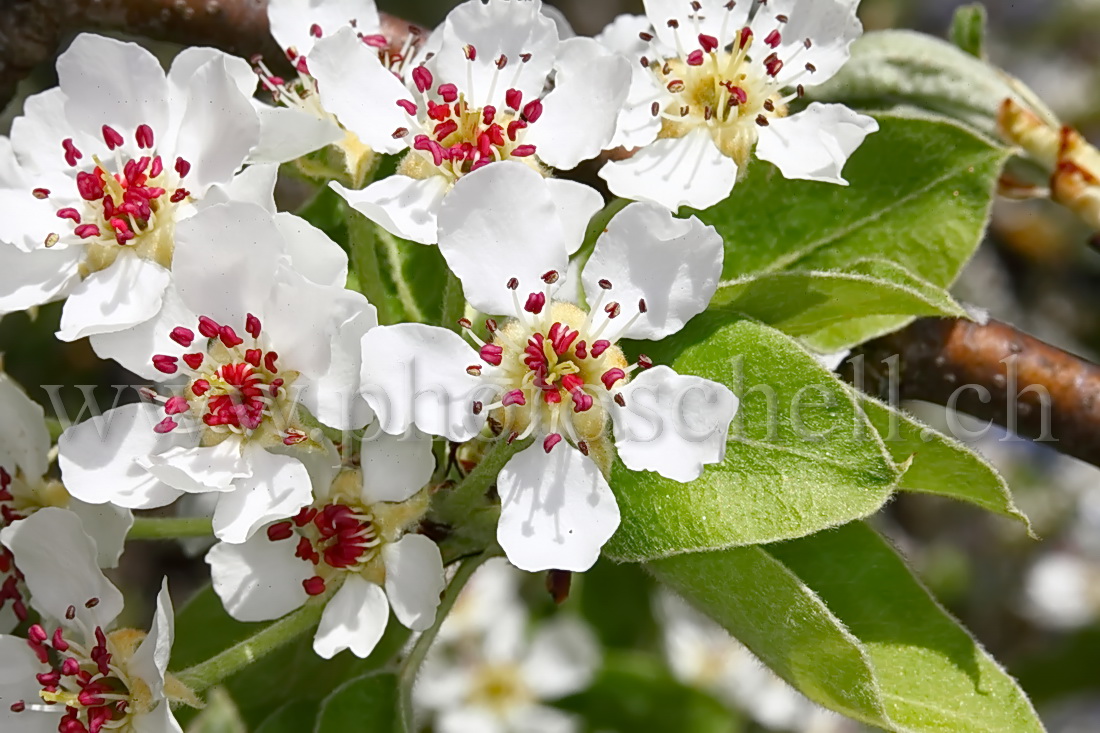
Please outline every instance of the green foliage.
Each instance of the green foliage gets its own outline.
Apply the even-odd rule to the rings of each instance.
[[[980,2],[958,7],[953,17],[950,32],[952,42],[962,50],[977,58],[985,58],[984,50],[987,19],[987,14],[984,6]]]
[[[236,706],[229,694],[221,688],[213,688],[207,696],[207,705],[195,718],[187,728],[187,733],[248,733],[248,729],[241,718]]]
[[[590,688],[559,702],[558,707],[583,715],[584,731],[606,733],[637,733],[641,731],[676,731],[680,733],[735,733],[743,729],[741,721],[716,700],[703,692],[678,682],[658,660],[648,655],[622,652],[607,656],[603,670]]]
[[[324,701],[321,706],[314,733],[344,733],[352,730],[367,729],[375,733],[393,732],[397,719],[398,680],[395,674],[375,672],[352,679],[336,688]]]
[[[648,567],[661,579],[722,624],[774,670],[813,700],[864,722],[894,731],[1042,731],[1042,726],[1026,697],[1013,681],[963,628],[957,625],[917,581],[894,550],[868,526],[858,522],[802,539],[770,545],[676,556],[651,563]]]
[[[726,242],[723,281],[714,302],[720,311],[750,315],[802,339],[824,353],[844,349],[898,328],[916,315],[959,315],[960,311],[946,291],[977,247],[985,230],[995,182],[1007,155],[1003,148],[949,121],[892,114],[879,116],[880,132],[870,135],[844,168],[850,187],[786,180],[770,165],[755,163],[728,200],[698,215],[716,228]]]
[[[680,334],[648,350],[659,363],[669,363],[680,373],[698,375],[727,385],[741,399],[724,463],[708,466],[699,480],[684,484],[647,472],[632,472],[617,462],[610,478],[623,516],[621,527],[603,552],[619,560],[645,560],[688,552],[767,542],[801,536],[874,513],[888,498],[901,475],[873,428],[844,386],[791,338],[767,326],[749,320],[722,325],[717,317],[699,317]]]

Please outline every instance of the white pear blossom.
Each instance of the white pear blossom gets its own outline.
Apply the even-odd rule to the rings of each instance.
[[[366,145],[384,154],[404,153],[396,174],[375,182],[360,190],[349,190],[335,181],[329,184],[356,209],[397,236],[429,245],[437,241],[436,218],[442,202],[457,180],[489,163],[504,160],[520,161],[546,176],[550,167],[567,170],[598,154],[613,137],[616,117],[630,83],[628,62],[587,37],[560,39],[555,22],[542,13],[540,0],[471,0],[456,7],[426,43],[421,63],[405,70],[408,87],[380,62],[376,53],[347,28],[316,43],[310,53],[310,71],[318,81],[321,103]],[[554,188],[563,206],[588,206],[593,214],[601,202],[575,182],[555,181]]]
[[[706,691],[733,708],[746,711],[752,719],[767,729],[803,733],[839,733],[846,731],[853,733],[859,728],[851,722],[813,703],[765,667],[750,651],[716,623],[689,606],[683,599],[669,591],[662,590],[654,598],[656,615],[661,622],[663,647],[671,672],[682,682]]]
[[[431,438],[413,430],[408,435],[395,437],[384,434],[363,443],[360,468],[342,468],[336,455],[318,455],[309,462],[316,499],[295,515],[270,524],[243,544],[218,543],[207,553],[214,588],[232,617],[242,621],[273,620],[301,606],[311,597],[336,589],[325,608],[314,641],[315,652],[328,659],[346,648],[361,658],[369,655],[384,632],[391,607],[400,622],[418,632],[432,626],[445,582],[439,548],[429,538],[412,532],[428,507],[428,494],[423,489],[434,469]]]
[[[495,604],[486,603],[475,597],[486,588],[514,587],[516,571],[505,563],[489,562],[477,571],[455,605],[467,604],[467,613],[476,611],[480,618],[476,624],[472,619],[459,623],[466,629],[477,627],[483,632],[475,635],[453,632],[451,614],[444,620],[437,643],[430,650],[414,687],[414,701],[419,713],[433,717],[433,729],[443,733],[528,733],[533,732],[568,733],[582,729],[576,717],[547,704],[589,687],[601,660],[598,645],[590,629],[579,619],[563,614],[541,623],[531,631],[525,608],[516,596],[494,596]]]
[[[856,14],[858,0],[740,0],[645,0],[646,16],[619,16],[599,37],[600,42],[634,60],[629,98],[621,113],[614,144],[637,149],[629,159],[607,163],[599,172],[614,193],[627,198],[656,202],[674,211],[683,205],[703,210],[726,198],[749,164],[754,148],[757,157],[775,164],[786,178],[846,184],[840,173],[848,157],[877,126],[876,121],[838,104],[815,103],[791,115],[789,105],[802,96],[804,88],[823,83],[836,74],[849,57],[849,46],[863,31]]]
[[[644,354],[632,365],[616,342],[623,338],[656,340],[676,332],[708,306],[721,274],[723,248],[719,235],[696,219],[677,219],[660,207],[643,203],[630,204],[613,218],[581,273],[589,310],[553,298],[568,263],[569,239],[584,228],[563,223],[574,214],[559,212],[547,181],[525,165],[508,161],[464,176],[444,203],[439,215],[441,252],[462,283],[468,303],[484,313],[509,315],[508,321],[486,320],[487,342],[480,339],[467,321],[463,324],[479,348],[475,350],[451,330],[411,323],[373,329],[363,338],[362,390],[385,431],[397,434],[411,426],[461,443],[475,437],[486,423],[509,442],[534,437],[536,442],[513,457],[502,470],[497,483],[502,505],[497,537],[512,563],[523,569],[587,570],[619,524],[619,510],[605,477],[612,459],[607,419],[614,421],[614,446],[628,469],[653,471],[685,483],[700,476],[704,465],[724,459],[726,434],[739,402],[725,386],[653,364]]]
[[[340,430],[361,429],[371,418],[370,410],[357,392],[363,333],[376,324],[375,310],[362,295],[335,284],[321,285],[288,268],[299,255],[295,249],[322,234],[303,231],[298,244],[285,243],[275,219],[254,205],[239,203],[210,206],[181,226],[180,237],[189,242],[188,257],[177,263],[175,287],[167,294],[161,313],[151,322],[96,347],[133,371],[174,385],[172,396],[120,407],[66,430],[59,443],[62,476],[70,492],[82,500],[141,509],[165,505],[184,493],[220,492],[214,519],[215,534],[225,541],[242,542],[264,523],[293,514],[311,501],[309,477],[298,456],[324,447],[321,432],[306,421],[302,407],[324,424]],[[337,260],[326,269],[320,258],[310,263],[316,277],[344,278]]]
[[[44,411],[8,375],[0,373],[0,472],[0,529],[17,524],[45,507],[60,507],[75,514],[96,544],[98,564],[102,567],[115,567],[123,550],[126,534],[134,522],[130,510],[110,505],[93,505],[72,498],[59,481],[47,475],[50,462],[51,441],[45,424]],[[22,572],[7,549],[0,547],[0,634],[9,631],[27,618],[26,589]]]
[[[0,201],[6,213],[0,224],[0,314],[67,298],[58,335],[63,341],[124,330],[152,318],[162,304],[176,254],[176,224],[191,215],[213,185],[230,183],[259,137],[259,120],[234,76],[249,71],[246,62],[209,49],[195,48],[179,53],[166,75],[155,56],[140,46],[90,34],[80,34],[57,61],[60,86],[28,98],[23,116],[14,119],[10,139],[0,139]]]
[[[171,713],[169,699],[194,698],[166,674],[173,640],[173,614],[166,582],[161,588],[150,632],[110,628],[123,608],[123,597],[95,565],[96,545],[84,532],[74,514],[57,508],[47,508],[0,532],[0,540],[13,554],[25,573],[35,608],[43,615],[43,622],[30,626],[27,639],[0,634],[0,727],[7,733],[33,733],[87,731],[133,731],[137,733],[180,733],[182,729]]]

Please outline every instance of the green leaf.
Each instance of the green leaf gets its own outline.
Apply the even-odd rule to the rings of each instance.
[[[603,552],[618,560],[637,561],[695,551],[766,542],[801,536],[872,514],[888,499],[900,474],[875,431],[844,386],[790,337],[754,321],[723,324],[713,314],[695,319],[683,332],[658,344],[646,344],[657,363],[667,363],[681,373],[696,375],[725,384],[741,399],[724,463],[708,466],[700,478],[687,484],[663,478],[655,473],[630,471],[617,461],[610,480],[622,514],[621,526]]]
[[[657,658],[639,653],[619,652],[607,655],[603,670],[587,690],[558,702],[557,707],[582,715],[585,723],[583,730],[604,733],[635,733],[639,731],[675,731],[679,733],[734,733],[743,729],[737,716],[712,697],[675,679]]]
[[[807,90],[807,99],[843,103],[856,108],[883,108],[903,103],[953,118],[990,137],[997,137],[997,111],[1003,100],[1010,97],[1034,109],[1040,116],[1057,123],[1056,117],[1032,92],[1004,72],[944,40],[910,30],[885,30],[867,33],[852,45],[850,59],[838,74],[825,83]],[[891,170],[890,164],[884,164],[884,169]]]
[[[396,729],[398,682],[396,674],[375,672],[345,682],[324,699],[313,733],[343,733],[354,730],[369,730],[373,733],[382,733]]]
[[[900,463],[911,461],[897,488],[903,491],[940,495],[971,503],[990,511],[1023,522],[1031,534],[1030,520],[1015,505],[1008,485],[992,465],[969,447],[922,423],[910,415],[889,405],[852,390],[861,399],[861,405],[895,460]]]
[[[987,22],[987,14],[984,6],[980,2],[958,7],[953,17],[950,32],[952,42],[960,49],[979,59],[984,58],[984,46]]]
[[[255,733],[301,733],[312,729],[318,716],[320,708],[320,702],[313,700],[303,700],[285,704],[277,708],[255,729]]]
[[[221,688],[214,688],[208,693],[206,706],[186,728],[187,733],[248,733],[248,729],[241,718],[236,706],[228,693]]]
[[[655,574],[727,628],[781,676],[813,700],[856,719],[893,731],[976,731],[1024,733],[1043,730],[1032,706],[1016,684],[963,628],[956,623],[928,593],[889,544],[865,524],[856,522],[806,538],[772,545],[677,556],[657,561],[648,566]]]
[[[952,122],[896,115],[880,115],[880,131],[869,136],[843,170],[851,185],[847,187],[784,179],[773,166],[756,162],[728,200],[699,214],[700,219],[715,226],[726,243],[722,290],[717,301],[722,310],[737,308],[800,337],[822,352],[839,350],[896,329],[918,314],[959,311],[944,291],[953,282],[980,242],[988,217],[994,187],[1007,153],[1002,147]]]
[[[574,603],[578,601],[581,613],[599,637],[602,646],[606,648],[640,648],[650,645],[657,638],[658,630],[650,602],[655,581],[636,564],[616,564],[602,557],[593,567],[584,573],[575,575],[570,601]],[[623,608],[629,608],[631,613],[623,614]]]
[[[321,701],[345,680],[360,676],[388,662],[406,640],[409,632],[392,618],[382,639],[369,659],[361,660],[346,651],[329,660],[322,659],[313,651],[311,633],[264,657],[251,666],[226,680],[224,686],[236,702],[243,720],[252,728],[266,720],[274,708],[296,701]],[[238,622],[229,617],[213,590],[207,586],[176,614],[176,633],[172,662],[174,670],[189,667],[252,635],[267,624]]]

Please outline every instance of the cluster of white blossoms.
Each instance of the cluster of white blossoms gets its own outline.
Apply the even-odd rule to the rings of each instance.
[[[214,587],[231,615],[246,622],[278,618],[307,603],[325,603],[314,647],[325,658],[347,649],[366,657],[379,641],[390,612],[414,631],[431,627],[445,582],[435,502],[493,449],[511,453],[478,496],[480,516],[497,516],[496,542],[514,566],[527,570],[586,571],[621,523],[612,464],[686,483],[721,461],[738,399],[726,386],[668,368],[636,350],[677,332],[708,307],[722,275],[724,244],[716,231],[678,207],[706,208],[728,196],[755,156],[778,166],[783,176],[843,184],[841,166],[876,123],[839,105],[799,105],[803,89],[836,73],[860,31],[854,0],[646,0],[647,17],[620,17],[597,39],[576,36],[533,0],[467,0],[434,31],[387,36],[371,0],[271,0],[269,16],[293,76],[278,77],[264,58],[246,61],[206,47],[183,51],[165,73],[157,58],[134,43],[81,34],[57,60],[59,86],[28,98],[8,137],[0,138],[0,315],[65,299],[58,338],[89,339],[93,350],[149,382],[140,398],[65,429],[53,454],[41,411],[11,381],[0,377],[0,616],[6,629],[32,622],[27,643],[5,637],[0,692],[4,730],[40,730],[25,723],[36,710],[59,717],[58,731],[173,730],[165,678],[172,615],[165,594],[150,634],[105,630],[119,611],[119,596],[97,569],[117,562],[134,511],[205,496],[217,542],[208,553]],[[308,221],[277,209],[273,198],[280,163],[293,162],[335,191],[348,211],[407,241],[396,246],[436,245],[467,305],[458,323],[387,322],[358,290],[349,288],[349,255]],[[591,233],[605,198],[596,189],[557,175],[620,147],[599,172],[614,194],[618,214]],[[355,267],[350,283],[378,275]]]

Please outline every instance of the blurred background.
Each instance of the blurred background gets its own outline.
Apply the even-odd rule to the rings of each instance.
[[[1022,684],[1053,732],[1100,731],[1100,471],[1045,447],[991,431],[974,445],[1002,471],[1042,541],[1029,540],[1018,525],[966,505],[910,493],[895,500],[876,519],[940,600]],[[666,712],[690,699],[714,724],[699,730],[841,731],[859,728],[818,710],[769,676],[746,652],[657,590],[639,569],[602,564],[576,583],[563,612],[581,614],[590,624],[605,656],[605,671],[591,691],[566,697],[560,706],[590,712],[608,675],[627,675],[640,692],[594,730],[680,730]],[[992,316],[1095,362],[1100,348],[1100,247],[1072,214],[1046,201],[999,202],[996,206],[989,236],[954,290],[959,299],[988,309]],[[1100,0],[994,0],[989,5],[988,49],[992,61],[1028,83],[1063,119],[1095,143],[1100,142]],[[62,344],[53,339],[60,309],[48,306],[33,314],[13,314],[0,321],[0,348],[4,367],[50,410],[49,397],[38,385],[97,384],[101,404],[108,408],[115,395],[108,385],[132,383],[129,375],[97,359],[85,342]],[[202,562],[171,543],[155,543],[126,554],[118,579],[129,588],[153,588],[149,580],[168,571],[177,590],[204,583],[206,570]],[[958,2],[951,0],[862,0],[864,28],[912,28],[943,37]],[[561,0],[554,2],[579,34],[596,34],[618,13],[641,11],[641,0]],[[379,0],[380,8],[429,27],[437,24],[455,3],[450,0]],[[535,620],[550,615],[554,607],[539,576],[515,581]],[[21,86],[21,97],[55,83],[51,62],[42,65]],[[924,420],[942,427],[944,409],[926,405],[907,405]],[[60,391],[67,410],[82,403],[81,393],[71,386]],[[16,99],[0,117],[0,131],[5,131],[22,100]],[[713,659],[690,651],[702,638],[713,653]],[[158,43],[152,46],[169,58],[177,49]],[[623,720],[641,721],[631,729]]]

